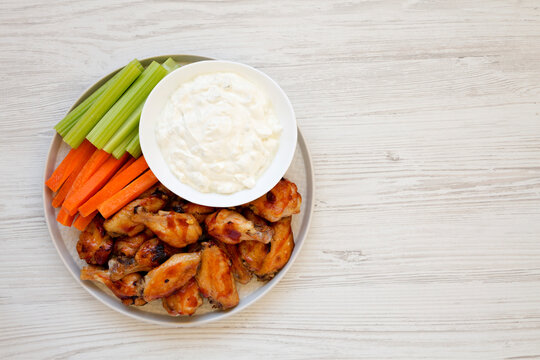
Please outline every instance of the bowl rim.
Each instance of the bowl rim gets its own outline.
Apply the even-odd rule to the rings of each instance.
[[[195,317],[176,317],[147,312],[134,307],[127,307],[91,282],[80,280],[80,270],[66,246],[55,219],[55,210],[51,205],[52,193],[44,184],[42,190],[43,209],[48,231],[58,255],[76,282],[97,300],[113,310],[134,319],[153,324],[169,327],[194,327],[224,319],[243,310],[258,301],[265,295],[283,278],[297,258],[306,240],[313,216],[315,195],[316,191],[313,162],[309,149],[299,128],[297,128],[298,145],[303,156],[307,183],[306,193],[303,197],[304,206],[303,219],[301,226],[295,238],[295,248],[287,264],[278,272],[274,278],[262,286],[249,296],[255,295],[251,300],[241,303],[234,308],[226,311],[213,312]],[[62,138],[55,132],[49,146],[43,172],[43,184],[55,166],[57,153],[51,156],[52,152],[61,146]],[[87,88],[80,96],[67,113],[72,110],[101,85],[121,69],[116,69]],[[209,58],[192,55],[179,55],[163,55],[142,59],[140,63],[148,63],[152,61],[163,61],[169,57],[180,59],[199,61]]]
[[[295,112],[290,100],[278,83],[265,73],[253,67],[243,63],[224,60],[205,60],[181,66],[163,78],[149,95],[143,107],[139,126],[141,149],[151,170],[164,185],[177,195],[190,201],[198,204],[215,207],[230,207],[247,203],[262,196],[274,187],[285,174],[291,163],[296,149],[297,139],[297,126]],[[207,193],[201,192],[189,185],[183,183],[173,174],[163,156],[154,130],[162,109],[162,105],[180,85],[184,81],[205,73],[218,72],[220,67],[224,67],[224,71],[236,72],[249,78],[253,82],[273,93],[276,107],[281,107],[283,114],[280,118],[283,129],[278,150],[271,162],[258,179],[254,188],[241,190],[231,194]]]

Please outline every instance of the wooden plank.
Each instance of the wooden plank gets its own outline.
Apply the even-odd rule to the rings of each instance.
[[[0,251],[0,352],[3,358],[62,358],[145,357],[150,358],[235,359],[485,358],[540,359],[540,125],[538,101],[540,92],[540,10],[536,1],[349,1],[190,1],[184,2],[102,1],[36,2],[9,1],[0,3],[1,131],[0,236],[4,250]],[[309,238],[295,265],[277,287],[252,307],[223,321],[194,329],[169,329],[138,322],[107,309],[80,288],[64,268],[48,235],[43,215],[41,193],[43,167],[54,126],[80,94],[103,75],[133,59],[172,53],[194,54],[244,62],[260,68],[278,81],[289,95],[313,156],[317,183],[316,209]]]

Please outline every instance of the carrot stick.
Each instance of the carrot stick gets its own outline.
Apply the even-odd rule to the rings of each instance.
[[[79,175],[76,180],[74,185],[81,185],[89,179],[106,160],[111,156],[102,150],[96,150],[92,155],[88,161],[83,167]]]
[[[57,218],[56,220],[61,224],[65,226],[70,227],[75,217],[74,215],[70,215],[64,208],[61,208],[57,216]]]
[[[72,173],[64,183],[58,192],[57,192],[52,201],[52,206],[56,208],[60,207],[63,203],[77,176],[80,171],[80,168],[79,171],[75,172]],[[85,165],[81,163],[81,168]]]
[[[76,192],[97,170],[97,169],[111,156],[102,150],[95,150],[95,151],[87,162],[83,166],[79,173],[75,179],[73,184],[69,190],[68,194],[66,195],[66,199],[69,198],[70,194]]]
[[[150,169],[135,180],[103,203],[98,208],[99,212],[106,218],[107,218],[114,214],[123,207],[136,198],[145,191],[159,181],[152,172]]]
[[[52,205],[55,209],[61,206],[72,184],[72,182],[71,181],[69,185],[67,182],[72,178],[71,174],[68,179],[64,184],[68,186],[62,186],[59,191],[53,198],[52,201]]]
[[[85,217],[80,214],[78,216],[73,223],[74,227],[81,231],[84,231],[97,214],[97,210],[90,214],[90,215]]]
[[[98,191],[116,172],[125,162],[130,155],[126,154],[119,159],[115,159],[114,157],[109,157],[105,162],[87,181],[74,191],[70,191],[62,206],[64,208],[72,215],[76,214],[80,205],[82,204]]]
[[[87,216],[97,209],[100,205],[122,189],[146,170],[148,167],[143,155],[141,157],[134,161],[130,166],[119,172],[99,191],[81,206],[80,205],[79,211],[83,216]]]
[[[74,182],[81,170],[87,162],[92,155],[94,151],[90,149],[91,150],[84,154],[79,160],[75,168],[61,187],[59,191],[55,195],[52,201],[52,206],[56,208],[62,205]]]
[[[75,149],[71,149],[66,156],[54,171],[50,178],[46,180],[45,185],[55,192],[56,192],[72,173],[77,165],[80,161],[81,157],[90,152],[94,150],[95,148],[89,141],[85,140],[79,147]]]
[[[128,161],[123,165],[122,166],[111,179],[111,180],[115,178],[116,176],[122,172],[133,163],[136,159],[132,157],[130,157]]]

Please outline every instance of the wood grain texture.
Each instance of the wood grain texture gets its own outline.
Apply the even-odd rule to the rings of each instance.
[[[3,0],[0,4],[0,167],[2,171],[0,214],[0,333],[0,358],[78,359],[121,358],[250,359],[477,358],[540,359],[540,9],[537,1],[423,1],[419,0],[327,1],[81,1],[43,2]],[[93,299],[69,277],[49,238],[43,216],[41,193],[43,165],[55,124],[86,87],[130,59],[170,53],[186,53],[245,62],[261,69],[278,81],[290,97],[313,156],[317,183],[316,209],[310,235],[296,263],[278,286],[251,308],[224,321],[199,328],[171,329],[138,322],[115,313]]]

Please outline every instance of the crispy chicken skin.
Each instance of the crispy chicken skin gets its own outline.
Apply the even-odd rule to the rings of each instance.
[[[130,274],[117,281],[113,281],[110,279],[108,271],[100,267],[91,265],[85,267],[81,270],[80,279],[83,280],[91,280],[101,282],[106,286],[119,298],[120,298],[125,305],[134,305],[141,306],[147,303],[140,296],[139,287],[143,277],[138,273]]]
[[[256,224],[246,218],[237,212],[227,209],[223,209],[208,216],[205,221],[208,234],[213,237],[227,244],[236,244],[244,240],[253,240],[268,243],[271,241],[273,232],[271,228],[265,224]]]
[[[203,250],[201,256],[201,264],[196,276],[196,279],[202,295],[207,298],[217,307],[224,309],[232,308],[239,303],[239,298],[231,269],[230,262],[225,252],[218,247],[214,242],[209,242],[203,244]]]
[[[239,250],[237,245],[226,244],[218,241],[217,244],[228,256],[231,262],[231,268],[233,275],[236,280],[242,284],[247,284],[251,280],[252,274],[246,267],[241,259]]]
[[[178,290],[183,286],[196,274],[201,258],[200,253],[180,253],[172,256],[165,262],[148,273],[144,278],[145,282],[143,294],[144,298],[148,302],[157,299],[169,296]]]
[[[178,213],[185,213],[193,215],[201,225],[205,221],[206,217],[215,211],[215,208],[197,204],[193,203],[187,202],[179,198],[171,203],[171,209]]]
[[[251,241],[247,240],[249,241],[244,241],[237,245],[240,257],[242,260],[246,268],[251,271],[254,272],[258,271],[261,267],[264,260],[269,250],[269,245],[265,244],[255,241]]]
[[[238,249],[239,255],[244,264],[246,268],[252,272],[259,270],[262,265],[262,263],[269,250],[269,245],[254,241],[245,240],[238,245]],[[256,226],[260,226],[267,225],[265,221],[260,217],[256,215],[251,211],[247,209],[243,209],[243,214],[247,219],[253,222]]]
[[[160,198],[163,200],[168,201],[176,196],[170,191],[170,190],[160,183],[157,184],[159,185],[156,185],[142,193],[138,198],[142,198],[151,197],[151,196]]]
[[[296,184],[293,183],[285,179],[281,179],[276,186],[265,195],[247,204],[247,205],[255,214],[260,216],[271,222],[275,222],[283,218],[300,212],[301,203],[302,199],[300,194],[298,193]]]
[[[262,262],[261,268],[254,273],[262,279],[271,279],[288,261],[294,248],[294,244],[293,233],[291,227],[291,217],[286,217],[273,224],[274,234],[271,243],[269,252]]]
[[[182,214],[171,211],[160,211],[156,214],[150,213],[144,209],[138,208],[135,215],[132,216],[133,221],[147,227],[158,237],[163,241],[174,247],[181,248],[197,241],[202,234],[202,230],[196,219],[191,214]]]
[[[98,215],[80,235],[76,247],[79,257],[84,260],[89,264],[98,265],[102,265],[106,264],[110,254],[113,249],[113,241],[109,235],[106,232],[103,226],[103,218]]]
[[[259,216],[255,215],[256,214],[252,211],[246,208],[242,209],[242,215],[248,220],[253,222],[255,226],[259,227],[263,227],[268,225],[268,224],[264,219]]]
[[[133,221],[133,217],[138,209],[143,209],[148,212],[155,212],[163,208],[166,205],[167,201],[158,197],[151,196],[145,198],[137,199],[127,205],[110,218],[104,222],[104,226],[111,236],[123,236],[121,235],[133,236],[144,230],[144,225],[139,222]]]
[[[128,274],[141,271],[147,272],[158,266],[168,259],[172,255],[179,252],[179,250],[163,242],[156,238],[154,238],[144,242],[137,251],[134,257],[129,257],[121,256],[110,259],[108,263],[110,275],[112,280],[118,280]]]
[[[126,237],[118,239],[114,242],[113,254],[119,256],[134,257],[137,251],[140,247],[146,240],[150,239],[155,235],[148,230],[147,230],[132,237]]]
[[[191,214],[196,218],[199,223],[203,223],[208,215],[215,211],[215,208],[188,202],[182,207],[185,213]]]
[[[81,270],[80,280],[92,280],[104,284],[126,305],[141,306],[154,300],[160,300],[165,311],[171,316],[191,316],[201,307],[205,298],[216,308],[225,310],[237,306],[239,302],[237,283],[246,284],[253,279],[265,281],[272,279],[289,261],[295,246],[291,225],[292,215],[300,212],[302,199],[295,184],[283,178],[267,194],[249,203],[229,208],[216,208],[195,204],[179,197],[160,184],[150,188],[107,220],[98,215],[80,235],[76,248],[80,258],[90,264]]]
[[[162,299],[163,308],[171,315],[177,316],[180,315],[193,315],[198,308],[202,305],[203,301],[200,295],[198,285],[194,277],[180,289],[171,295]]]

